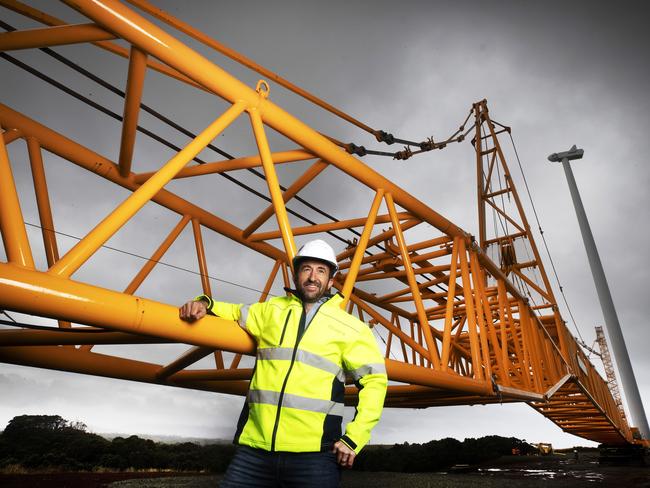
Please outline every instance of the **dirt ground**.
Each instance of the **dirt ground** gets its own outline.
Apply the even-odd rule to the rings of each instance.
[[[578,461],[571,456],[520,457],[508,457],[476,467],[467,472],[405,473],[347,471],[343,473],[342,488],[392,487],[397,488],[465,488],[469,487],[486,488],[572,488],[577,487],[650,488],[650,466],[600,466],[595,455],[583,455]],[[0,475],[0,487],[7,488],[197,488],[215,488],[222,475],[197,475],[161,473],[55,473],[57,474]]]
[[[100,472],[96,473],[82,472],[73,472],[69,473],[0,474],[0,487],[5,488],[105,488],[118,481],[128,480],[136,484],[122,486],[136,487],[139,482],[145,483],[148,479],[157,478],[165,479],[160,483],[168,483],[151,486],[193,486],[190,484],[174,485],[173,480],[181,477],[185,480],[192,480],[196,482],[204,476],[200,475],[189,476],[184,474],[153,472]],[[205,486],[216,486],[212,480],[212,485]],[[205,476],[210,478],[215,479],[211,476]],[[150,486],[145,484],[141,486]]]

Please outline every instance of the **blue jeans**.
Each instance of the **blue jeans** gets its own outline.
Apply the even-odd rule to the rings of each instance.
[[[340,469],[337,463],[335,454],[331,452],[309,452],[303,453],[281,452],[270,452],[245,446],[238,446],[234,457],[229,466],[219,488],[238,488],[242,487],[263,488],[338,488],[340,484]]]

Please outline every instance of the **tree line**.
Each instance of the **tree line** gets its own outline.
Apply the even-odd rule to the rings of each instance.
[[[13,418],[0,435],[0,470],[13,466],[20,466],[29,470],[91,471],[96,469],[123,470],[163,470],[223,473],[233,456],[235,447],[229,444],[215,444],[201,445],[190,442],[170,444],[156,442],[136,436],[120,437],[108,440],[96,434],[87,432],[87,426],[80,422],[70,422],[57,415],[22,415]],[[434,441],[423,444],[396,444],[392,446],[367,446],[355,460],[355,469],[367,471],[421,472],[441,470],[457,464],[474,464],[509,454],[516,448],[523,454],[535,451],[533,447],[519,439],[490,436],[477,439],[466,439],[462,442],[451,438]]]
[[[138,470],[155,469],[159,470],[224,472],[234,452],[234,446],[220,444],[200,445],[189,442],[173,444],[159,443],[133,435],[128,437],[118,437],[108,440],[96,434],[88,433],[85,424],[78,422],[70,422],[57,415],[23,415],[12,418],[0,436],[0,469],[13,465],[18,465],[30,470],[57,469],[68,471],[89,471],[99,468],[118,470],[134,469]]]
[[[428,472],[444,470],[456,465],[463,464],[473,465],[492,460],[507,455],[511,455],[515,450],[522,455],[532,454],[537,451],[534,447],[526,442],[513,437],[507,438],[494,435],[477,438],[468,438],[462,441],[452,438],[431,441],[423,444],[396,444],[391,447],[385,446],[369,446],[355,459],[355,469],[365,471],[418,472]]]

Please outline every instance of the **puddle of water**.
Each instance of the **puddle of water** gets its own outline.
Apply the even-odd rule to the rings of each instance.
[[[484,474],[492,476],[497,475],[503,475],[506,477],[532,477],[551,480],[558,478],[572,478],[578,480],[591,481],[595,482],[604,480],[605,478],[603,474],[587,471],[558,471],[543,469],[522,469],[510,468],[508,469],[498,468],[477,469],[480,474]]]

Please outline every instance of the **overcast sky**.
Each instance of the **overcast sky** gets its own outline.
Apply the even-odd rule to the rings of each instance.
[[[410,140],[442,139],[455,131],[474,102],[487,98],[492,118],[512,128],[512,134],[556,268],[580,333],[589,345],[595,340],[594,327],[603,321],[563,171],[545,157],[577,145],[585,150],[584,159],[572,165],[611,289],[644,403],[650,405],[650,360],[648,355],[647,276],[649,266],[647,126],[650,121],[647,10],[644,2],[489,2],[467,1],[343,2],[155,1],[157,5],[373,127]],[[18,414],[58,414],[68,419],[84,421],[92,431],[227,438],[232,435],[242,398],[27,368],[1,364],[0,369],[0,428]],[[590,443],[567,434],[526,405],[431,408],[417,411],[388,409],[373,435],[373,443],[422,442],[447,436],[460,438],[497,434],[566,446]],[[469,232],[477,234],[474,151],[468,141],[403,162],[369,156],[363,161]],[[119,150],[120,125],[1,59],[1,101],[115,161]],[[54,156],[44,156],[57,231],[81,237],[129,194]],[[226,105],[147,72],[144,101],[193,131],[201,131]],[[246,222],[267,205],[214,176],[199,183],[194,179],[171,183],[170,188],[234,222]],[[260,289],[270,265],[219,236],[205,236],[211,276]],[[136,254],[149,256],[178,218],[149,204],[108,244]],[[271,99],[312,126],[339,139],[385,151],[373,139],[271,83]],[[75,279],[122,290],[142,264],[141,260],[104,249],[75,275]],[[121,101],[40,52],[10,53],[121,114]],[[169,303],[179,303],[201,291],[196,275],[172,269],[157,269],[138,294]],[[336,184],[322,184],[300,194],[338,217],[355,216],[369,208],[369,194]],[[123,89],[127,62],[88,46],[69,46],[56,50]],[[10,153],[26,222],[38,222],[23,142],[11,144]],[[134,171],[154,170],[172,153],[138,135]],[[236,156],[253,153],[250,132],[239,122],[215,142]],[[191,232],[188,228],[163,261],[196,271]],[[257,300],[256,293],[213,280],[215,294],[232,301]],[[252,87],[260,77],[216,54],[208,57]],[[73,23],[85,21],[76,12],[48,1],[32,4]],[[532,224],[536,227],[516,158],[507,160]],[[180,146],[188,141],[145,115],[140,122]],[[39,26],[0,7],[0,19],[20,29]],[[148,348],[146,360],[163,360],[179,346]],[[28,228],[39,267],[45,267],[37,229]],[[128,352],[115,346],[95,349],[141,358],[139,350]],[[243,174],[241,179],[263,192],[265,183]],[[281,181],[290,182],[296,171],[285,167],[279,171]],[[559,305],[573,335],[577,333],[563,302]],[[272,137],[273,149],[294,147],[291,143]],[[63,253],[76,242],[61,236],[59,244]],[[514,154],[510,140],[502,139],[508,155]],[[201,156],[210,161],[221,157],[207,151]],[[323,181],[335,182],[326,170]]]

